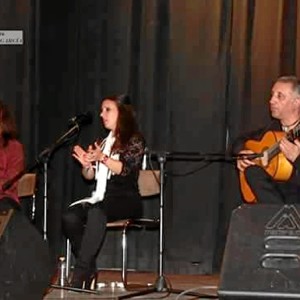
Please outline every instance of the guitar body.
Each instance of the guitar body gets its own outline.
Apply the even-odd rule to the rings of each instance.
[[[278,154],[265,163],[263,158],[258,158],[254,160],[256,164],[264,168],[267,173],[277,181],[285,181],[289,179],[292,173],[293,169],[292,165],[285,157],[280,151]],[[245,149],[251,150],[256,154],[263,153],[273,145],[279,142],[285,134],[284,132],[269,131],[264,134],[263,138],[259,141],[251,140],[246,141],[245,145]],[[256,201],[255,196],[247,182],[243,171],[239,173],[240,180],[240,186],[243,197],[246,203],[255,203]]]

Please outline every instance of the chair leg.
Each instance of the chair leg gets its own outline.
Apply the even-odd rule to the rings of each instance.
[[[31,214],[30,218],[31,216],[31,221],[34,221],[35,220],[36,206],[36,200],[35,193],[32,197],[32,205],[31,210]]]
[[[69,239],[67,239],[66,242],[66,277],[69,278],[71,265],[71,245]]]
[[[127,226],[124,226],[123,230],[122,231],[122,281],[124,285],[125,289],[127,285]]]

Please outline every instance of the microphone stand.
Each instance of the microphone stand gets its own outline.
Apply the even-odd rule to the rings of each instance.
[[[43,150],[38,156],[34,164],[24,169],[17,174],[12,178],[6,181],[2,186],[2,190],[4,191],[8,189],[26,173],[32,172],[35,169],[43,162],[43,178],[44,176],[43,199],[44,206],[43,213],[43,239],[47,241],[47,220],[48,198],[48,165],[50,158],[54,151],[64,144],[68,138],[72,137],[74,134],[79,133],[80,128],[79,123],[75,123],[69,130],[60,137],[49,147]]]
[[[165,191],[164,187],[165,185],[165,166],[167,158],[168,157],[175,159],[180,160],[180,156],[190,156],[201,160],[216,161],[225,160],[225,155],[219,154],[214,154],[210,155],[206,154],[183,152],[153,152],[149,151],[148,153],[150,157],[155,155],[159,163],[160,175],[160,198],[159,213],[160,217],[159,236],[159,254],[158,271],[158,275],[154,284],[150,289],[147,289],[120,296],[116,299],[126,299],[153,293],[158,292],[164,292],[176,294],[180,294],[184,292],[184,290],[174,289],[168,287],[166,278],[164,274],[164,213]],[[200,297],[208,299],[210,298],[215,299],[215,296],[205,295],[190,291],[184,293],[184,295],[193,296],[198,298]]]
[[[43,213],[43,238],[46,242],[47,238],[47,226],[48,222],[47,218],[48,204],[48,164],[50,156],[48,155],[44,157],[43,168],[44,185],[43,192],[44,190],[43,199],[44,206]]]
[[[156,291],[161,292],[167,290],[167,282],[164,276],[164,270],[163,272],[164,266],[164,212],[164,182],[165,172],[166,154],[162,153],[156,156],[160,167],[160,201],[159,206],[160,216],[159,237],[159,255],[158,276],[157,278],[154,286]]]

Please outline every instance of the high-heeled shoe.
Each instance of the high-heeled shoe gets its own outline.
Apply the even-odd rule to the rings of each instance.
[[[87,289],[92,290],[96,288],[97,278],[97,273],[96,271],[92,273],[87,277],[85,279],[84,284],[84,288]]]
[[[70,286],[74,288],[83,289],[93,289],[95,286],[96,279],[97,277],[97,273],[95,272],[87,271],[79,269],[74,269],[73,275],[70,281]]]

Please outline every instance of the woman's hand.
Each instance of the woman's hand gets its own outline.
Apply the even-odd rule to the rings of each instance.
[[[101,147],[100,146],[96,141],[93,146],[91,145],[89,146],[87,154],[87,159],[91,162],[98,161],[102,162],[104,158],[106,155],[101,151]]]
[[[254,154],[254,152],[250,150],[241,150],[238,154],[242,156],[243,155],[245,155],[245,158],[239,159],[237,161],[237,166],[238,170],[242,172],[248,167],[252,165],[255,165],[255,162],[253,160],[247,159],[246,155]]]
[[[77,145],[75,147],[74,145],[72,156],[79,161],[84,168],[90,168],[92,165],[91,161],[88,156],[88,152],[85,151],[81,146]]]

